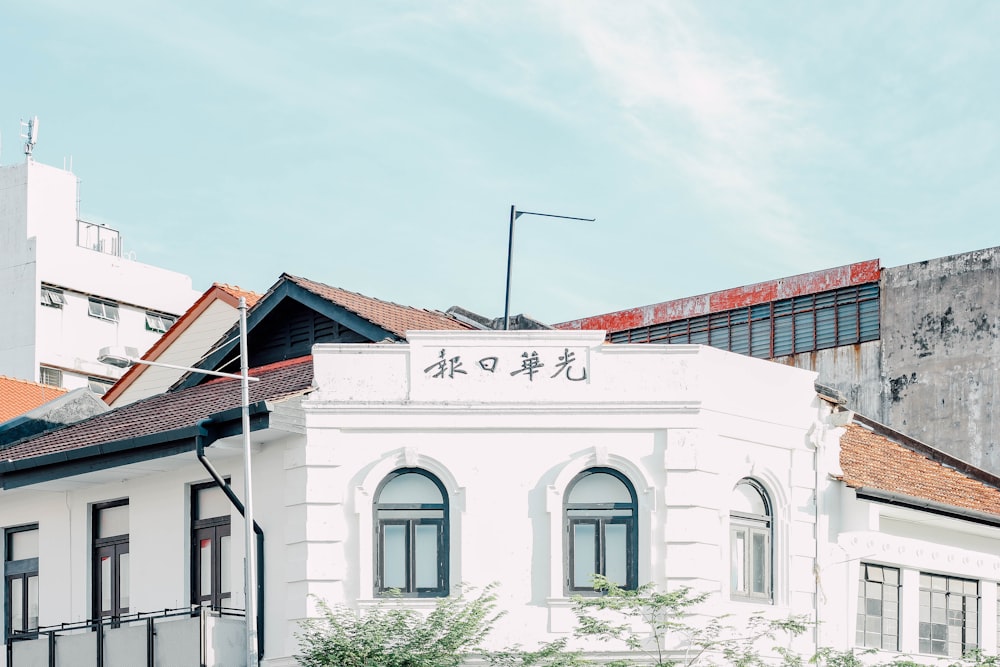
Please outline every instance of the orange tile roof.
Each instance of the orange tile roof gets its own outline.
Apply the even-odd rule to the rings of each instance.
[[[65,394],[67,390],[62,388],[4,376],[0,376],[0,422],[4,422],[36,408],[53,399]]]
[[[214,283],[212,288],[217,288],[225,292],[231,296],[237,299],[242,296],[246,299],[246,303],[248,308],[252,306],[263,296],[252,291],[244,290],[238,286],[232,286],[222,283]]]
[[[286,278],[305,289],[340,306],[398,336],[405,338],[406,330],[471,330],[472,326],[458,321],[439,311],[434,311],[406,306],[384,301],[288,274],[283,274]]]
[[[1000,478],[876,423],[856,416],[841,439],[840,461],[843,472],[842,481],[850,487],[872,489],[1000,516]]]

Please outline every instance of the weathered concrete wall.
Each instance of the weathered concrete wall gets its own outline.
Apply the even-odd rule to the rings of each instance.
[[[818,372],[818,382],[841,392],[846,400],[849,408],[880,422],[886,420],[881,379],[882,351],[882,342],[877,340],[863,343],[774,358],[777,362],[796,367]]]
[[[1000,473],[1000,418],[994,415],[994,406],[1000,403],[1000,248],[991,248],[883,270],[882,284],[882,383],[885,424],[990,471]]]

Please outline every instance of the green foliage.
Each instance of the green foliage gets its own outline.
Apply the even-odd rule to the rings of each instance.
[[[302,651],[296,658],[302,667],[456,667],[465,656],[476,651],[501,614],[496,611],[496,597],[491,584],[477,596],[470,599],[463,594],[439,599],[429,614],[395,604],[391,599],[381,601],[373,608],[362,614],[346,607],[330,607],[324,603],[319,604],[323,616],[303,623],[303,630],[298,636]]]
[[[559,639],[542,646],[537,651],[525,651],[519,645],[509,650],[489,652],[483,656],[491,667],[575,667],[593,664],[583,659],[579,651],[570,651],[566,650],[567,639]]]
[[[635,656],[608,663],[609,667],[630,667],[642,665],[657,667],[693,666],[700,663],[715,664],[721,659],[722,663],[736,667],[760,667],[767,664],[759,649],[761,641],[798,636],[808,628],[802,618],[771,620],[761,615],[752,615],[746,625],[738,630],[725,624],[726,617],[697,617],[695,608],[707,600],[708,594],[694,594],[688,587],[662,593],[652,584],[643,585],[634,590],[623,589],[599,574],[595,579],[595,589],[603,595],[591,597],[575,596],[574,607],[578,622],[576,635],[621,643]],[[787,667],[799,667],[803,662],[795,653],[775,647],[775,652]]]

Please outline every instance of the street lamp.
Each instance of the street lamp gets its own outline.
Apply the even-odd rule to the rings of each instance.
[[[596,218],[592,219],[526,211],[517,211],[515,205],[511,205],[508,248],[505,303],[504,312],[504,331],[509,330],[509,308],[511,284],[512,260],[513,241],[515,221],[522,215],[529,215],[554,218],[582,221],[596,221]]]
[[[241,370],[239,374],[221,372],[138,359],[121,353],[123,349],[110,347],[102,348],[98,358],[99,362],[123,368],[136,364],[162,367],[214,376],[241,380],[242,435],[244,460],[245,506],[244,510],[245,530],[245,575],[247,667],[256,667],[258,663],[257,621],[256,598],[257,584],[256,551],[254,547],[254,526],[252,496],[251,450],[249,408],[249,383],[260,379],[249,375],[247,346],[246,299],[240,296],[238,307],[240,315],[239,322],[239,331]]]

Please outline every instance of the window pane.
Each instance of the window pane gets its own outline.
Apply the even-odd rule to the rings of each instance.
[[[112,584],[111,571],[111,556],[102,556],[100,563],[101,595],[101,613],[111,612]]]
[[[746,531],[742,529],[737,529],[733,531],[732,544],[731,583],[732,590],[735,592],[746,592],[747,588],[745,579]]]
[[[208,596],[212,594],[212,539],[201,539],[199,546],[200,589],[201,596]]]
[[[810,351],[814,349],[814,314],[811,312],[797,313],[794,317],[795,332],[794,335],[795,340],[794,345],[796,352]]]
[[[617,502],[624,503],[632,503],[632,498],[628,488],[620,479],[613,475],[607,473],[595,472],[579,479],[571,488],[568,500],[569,504],[587,504]]]
[[[613,524],[609,523],[604,525],[605,539],[605,576],[614,583],[620,586],[627,586],[627,526],[623,524]]]
[[[590,523],[574,523],[573,528],[573,586],[578,588],[592,586],[593,576],[596,572],[596,524]]]
[[[417,588],[438,588],[438,526],[434,524],[419,524],[415,526],[416,535],[415,560],[415,576]]]
[[[732,501],[732,511],[763,516],[767,516],[768,512],[765,500],[755,486],[744,481],[738,484],[734,491]]]
[[[383,588],[397,588],[401,590],[406,590],[406,525],[392,524],[383,524]]]
[[[197,490],[197,512],[196,519],[204,519],[229,516],[231,511],[231,503],[220,488],[216,486],[202,488]]]
[[[767,542],[766,535],[755,531],[752,535],[752,542],[753,550],[752,554],[753,592],[767,594]]]
[[[127,610],[130,605],[130,593],[129,584],[130,578],[129,555],[127,552],[119,555],[119,594],[119,605],[121,610]]]
[[[108,508],[104,508],[99,511],[99,517],[98,521],[99,531],[98,538],[103,538],[129,534],[129,527],[128,504]]]
[[[405,473],[395,477],[382,488],[378,499],[378,503],[423,503],[440,504],[444,502],[440,491],[435,483],[423,474],[415,473]]]
[[[27,630],[37,630],[38,626],[38,576],[30,576],[27,581],[28,589],[28,607]]]
[[[38,557],[38,529],[12,532],[8,533],[9,539],[9,547],[8,560],[18,560]]]
[[[230,565],[231,551],[231,541],[229,535],[225,535],[219,538],[220,544],[221,594],[224,596],[231,593]]]
[[[792,321],[790,316],[776,317],[774,323],[774,335],[773,352],[774,356],[779,356],[791,354],[793,346],[792,333]]]
[[[766,358],[770,356],[771,334],[771,323],[769,319],[751,322],[751,355],[760,358]]]
[[[8,590],[11,618],[11,628],[15,631],[22,631],[24,628],[23,604],[24,606],[23,577],[9,579],[9,592]]]

